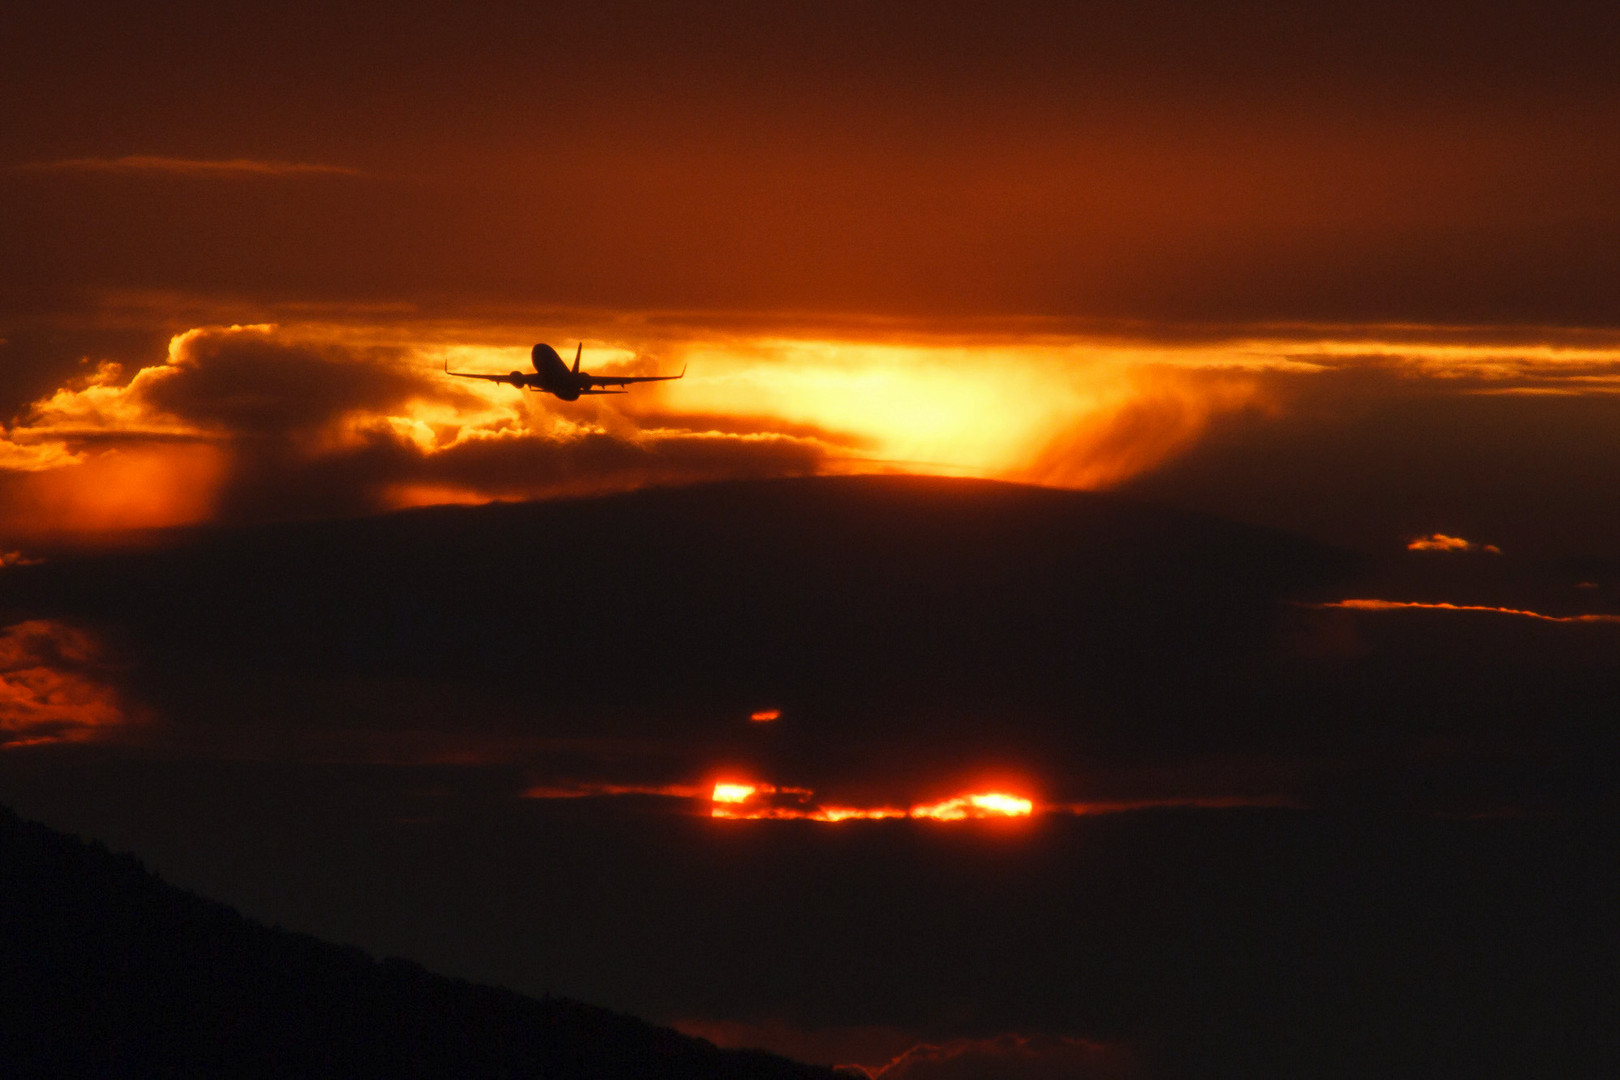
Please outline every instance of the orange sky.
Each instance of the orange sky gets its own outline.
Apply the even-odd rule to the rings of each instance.
[[[1124,869],[1150,867],[1114,924],[1074,916],[1097,880],[1091,847],[1049,848],[1052,879],[965,859],[950,869],[994,901],[945,923],[879,843],[867,878],[823,874],[786,835],[847,853],[888,832],[959,858],[983,834],[1015,840],[1089,824],[1068,817],[1149,807],[1308,807],[1352,819],[1612,807],[1612,649],[1620,575],[1620,6],[1533,0],[1087,0],[782,0],[778,2],[185,0],[119,5],[21,0],[0,31],[0,575],[0,758],[47,806],[96,805],[111,828],[170,812],[190,844],[236,813],[262,840],[197,859],[207,872],[264,872],[266,897],[307,888],[393,907],[323,928],[386,955],[495,956],[481,976],[655,1013],[643,988],[660,977],[757,1031],[783,984],[836,998],[823,1026],[889,1022],[849,1004],[899,988],[978,1028],[851,1058],[907,1079],[1035,1057],[1090,1076],[1130,1064],[1124,1049],[1038,1024],[1056,1008],[1139,1010],[1144,1031],[1211,1032],[1306,1001],[1342,1023],[1341,995],[1413,950],[1404,929],[1464,925],[1398,911],[1369,950],[1339,933],[1416,880],[1473,888],[1429,847],[1326,841],[1296,892],[1276,840],[1122,847]],[[661,534],[634,536],[637,578],[593,558],[617,534],[594,502],[371,518],[401,508],[565,497],[725,480],[914,473],[1113,492],[1119,500],[1064,499],[993,485],[735,485],[635,500],[633,522],[690,512],[708,579],[665,573]],[[861,547],[896,504],[945,492],[981,514],[939,543],[950,582],[914,575],[903,544],[828,560],[764,605],[781,563]],[[1303,988],[1227,961],[1219,904],[1352,952],[1341,977]],[[542,340],[599,374],[688,374],[576,404],[443,373],[521,371]],[[1454,968],[1507,973],[1458,999],[1506,1001],[1543,978],[1541,937]],[[737,519],[688,509],[718,490],[795,524],[733,545]],[[1109,949],[1165,980],[1132,1002],[1084,967]],[[324,522],[261,532],[268,558],[210,532],[186,549],[147,529]],[[486,829],[499,813],[558,832],[554,846],[456,833],[457,804]],[[1377,568],[1337,591],[1289,592],[1339,556]],[[400,881],[437,879],[426,893],[366,876],[367,859],[423,850]],[[1179,888],[1198,903],[1181,939],[1157,935],[1152,917]],[[1388,1000],[1394,1031],[1435,971],[1414,961]],[[555,905],[511,901],[512,869],[528,858]],[[749,845],[768,831],[793,865],[773,883]],[[457,550],[444,560],[411,524],[454,519]],[[1024,564],[1004,568],[1000,514],[1016,506]],[[422,952],[365,936],[420,916]],[[1204,858],[1236,858],[1231,885],[1188,884]],[[827,935],[784,957],[764,952],[833,913]],[[1299,953],[1292,940],[1240,952],[1254,965]],[[981,966],[959,983],[944,926]],[[75,770],[99,754],[152,781]],[[1180,994],[1204,985],[1220,1007],[1195,1016]],[[324,579],[282,550],[335,559]],[[1467,926],[1541,926],[1483,913]]]
[[[77,12],[75,5],[25,5],[0,53],[0,192],[13,211],[0,224],[0,314],[30,326],[109,290],[157,290],[231,300],[363,305],[436,302],[951,318],[982,315],[1186,321],[1616,326],[1615,116],[1620,115],[1611,12],[1549,4],[1300,4],[790,3],[763,8],[729,0],[692,10],[651,0],[573,7],[486,0],[451,13],[405,4],[382,19],[365,4],[249,3],[225,14],[195,0],[172,0],[156,10]]]

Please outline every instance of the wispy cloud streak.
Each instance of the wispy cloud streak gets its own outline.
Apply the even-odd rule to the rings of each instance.
[[[1550,615],[1529,610],[1487,605],[1472,605],[1443,602],[1394,601],[1378,599],[1349,599],[1341,601],[1310,605],[1320,609],[1342,609],[1366,611],[1426,610],[1506,615],[1556,623],[1620,624],[1620,614],[1584,614],[1565,616]]]
[[[360,170],[349,167],[317,163],[270,161],[243,158],[223,159],[194,159],[149,155],[129,155],[115,158],[89,157],[30,163],[18,167],[22,171],[44,172],[157,175],[230,178],[241,177],[360,176]]]

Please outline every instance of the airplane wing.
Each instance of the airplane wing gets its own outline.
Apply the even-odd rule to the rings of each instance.
[[[629,384],[647,382],[673,380],[683,378],[687,369],[683,366],[682,372],[676,375],[644,376],[609,376],[583,375],[579,377],[583,393],[619,392],[594,389],[600,386],[612,386],[623,387]]]
[[[507,374],[494,374],[449,372],[446,360],[445,374],[453,376],[479,379],[512,385],[521,389],[528,385],[528,376],[520,372],[514,372]]]

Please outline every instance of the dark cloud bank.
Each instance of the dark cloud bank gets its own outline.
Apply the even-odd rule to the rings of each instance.
[[[167,547],[5,568],[6,612],[89,627],[130,663],[125,690],[164,718],[129,746],[39,747],[0,756],[1,791],[22,810],[138,849],[168,875],[289,925],[530,991],[553,990],[666,1019],[694,1017],[820,1029],[883,1024],[959,1053],[913,1056],[915,1075],[1000,1075],[985,1061],[1016,1032],[1088,1069],[1117,1061],[1162,1076],[1521,1075],[1547,1067],[1573,1075],[1614,1056],[1613,781],[1614,627],[1437,612],[1365,613],[1299,607],[1402,574],[1284,535],[1100,496],[954,481],[879,478],[720,485],[569,502],[422,511],[369,520],[181,533]],[[1165,810],[999,824],[716,822],[656,796],[522,800],[522,791],[549,782],[702,783],[718,768],[857,800],[954,792],[989,771],[1035,783],[1050,800],[1208,793],[1286,796],[1296,809]],[[762,706],[783,711],[770,726],[745,720]]]

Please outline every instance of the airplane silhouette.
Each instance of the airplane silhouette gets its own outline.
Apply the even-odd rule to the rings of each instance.
[[[481,379],[550,393],[564,401],[576,401],[581,395],[627,393],[623,387],[628,384],[684,378],[685,366],[679,375],[637,376],[597,376],[580,370],[581,342],[571,371],[553,347],[543,343],[534,344],[531,355],[536,374],[513,371],[506,375],[449,372],[446,360],[445,372],[449,375]],[[621,389],[598,389],[606,386],[617,386]]]

